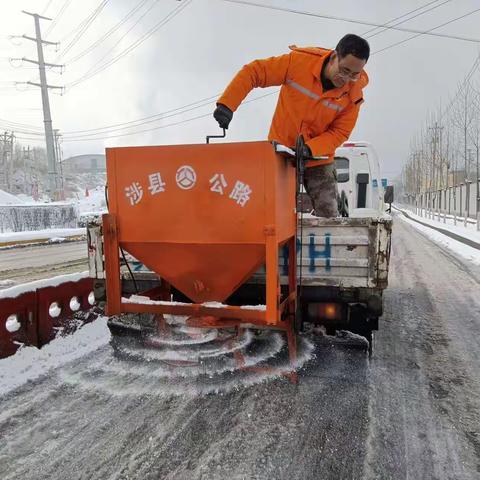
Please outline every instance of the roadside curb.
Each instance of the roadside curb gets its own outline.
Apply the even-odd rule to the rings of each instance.
[[[392,209],[393,208],[401,213],[406,217],[411,220],[424,226],[430,228],[439,232],[451,238],[475,249],[480,250],[480,243],[474,241],[470,239],[457,234],[445,229],[428,224],[410,216],[407,212],[399,208],[392,205]]]

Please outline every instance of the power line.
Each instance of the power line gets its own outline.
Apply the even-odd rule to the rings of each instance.
[[[480,52],[476,58],[471,68],[465,77],[463,81],[459,87],[456,93],[444,110],[440,112],[439,120],[441,121],[450,110],[453,106],[458,97],[466,87],[473,75],[480,66]]]
[[[8,125],[8,129],[28,129],[29,133],[31,132],[37,134],[37,132],[33,132],[31,126],[29,125],[17,122],[11,121],[4,119],[0,119],[0,123],[3,125]],[[42,129],[39,128],[41,127],[34,127],[38,132],[39,133]]]
[[[112,125],[91,129],[71,131],[72,132],[63,132],[66,136],[70,135],[75,136],[75,134],[88,134],[86,135],[78,135],[75,137],[92,137],[100,134],[111,133],[129,128],[137,127],[146,124],[153,123],[157,121],[187,112],[205,106],[210,101],[218,97],[219,93],[217,95],[200,100],[183,106],[178,108],[157,114],[135,120],[128,122],[124,122]],[[413,12],[407,12],[407,13],[386,23],[389,23],[403,17],[410,15]],[[423,8],[430,5],[426,4]],[[115,127],[121,127],[119,128],[113,128]]]
[[[67,84],[66,87],[70,88],[96,75],[121,59],[141,44],[150,37],[187,7],[191,2],[193,0],[187,0],[183,2],[173,10],[165,17],[156,24],[146,33],[136,41],[113,58],[104,64],[100,66],[94,71],[95,65],[84,75],[76,80]]]
[[[170,111],[165,112],[140,119],[129,122],[126,122],[93,129],[65,132],[65,135],[79,133],[97,132],[96,134],[123,130],[130,127],[127,126],[139,126],[143,124],[152,123],[158,120],[176,115],[185,113],[185,111],[190,111],[202,107],[204,102],[218,97],[218,95],[189,104]],[[430,2],[425,5],[414,10],[406,13],[387,22],[390,23],[409,15],[429,6],[433,3],[438,3],[439,0],[435,0],[434,2]],[[173,115],[167,115],[178,110],[182,110],[198,103],[202,103],[202,104],[184,111],[181,111]],[[421,13],[423,14],[446,3],[451,0],[447,0]],[[86,136],[94,136],[96,133],[85,135]],[[123,127],[113,129],[112,127]],[[410,17],[406,21],[414,17]],[[104,130],[104,132],[100,132],[100,130]],[[132,125],[136,123],[138,125]]]
[[[64,138],[82,138],[95,137],[101,134],[108,134],[120,131],[137,127],[144,125],[153,123],[169,118],[180,115],[199,108],[211,105],[212,100],[201,105],[194,106],[188,109],[183,110],[183,111],[162,116],[161,118],[157,118],[140,123],[134,125],[117,128],[113,128],[101,132],[97,132],[79,135],[73,135],[69,136],[68,134],[64,135]]]
[[[266,9],[286,12],[301,15],[350,23],[382,28],[410,33],[420,34],[446,38],[470,42],[476,43],[480,43],[480,39],[437,33],[433,33],[429,31],[421,31],[412,29],[402,28],[354,19],[321,14],[279,7],[277,7],[241,0],[222,0],[225,2],[245,5],[258,7]]]
[[[85,141],[103,140],[106,139],[121,137],[140,134],[149,132],[161,129],[186,123],[202,118],[210,117],[212,115],[210,111],[209,113],[200,115],[176,122],[152,128],[140,130],[139,131],[103,137],[91,138],[75,138],[65,139],[64,142]],[[242,102],[240,107],[244,105],[267,97],[278,93],[278,89],[276,91],[265,94],[259,97]]]
[[[200,103],[202,103],[195,108],[202,108],[204,102],[218,97],[219,93],[215,96],[211,97],[194,102],[172,110],[147,117],[141,118],[133,121],[120,123],[92,129],[72,131],[70,132],[64,132],[66,135],[78,133],[89,133],[87,132],[105,133],[109,130],[114,131],[122,130],[118,129],[112,130],[112,127],[120,127],[125,126],[123,129],[128,128],[127,126],[137,126],[148,123],[152,123],[163,118],[173,116],[173,115],[167,115],[176,111],[180,111],[176,114],[182,114],[184,109]],[[386,22],[388,24],[408,16],[421,10],[426,8],[434,3],[438,3],[439,0],[435,0],[418,8],[408,12]],[[366,32],[366,33],[377,30],[377,27]],[[443,2],[443,3],[434,7],[435,8],[442,5],[447,2]],[[426,13],[432,9],[432,8],[421,13]],[[411,17],[403,21],[407,21],[414,17]],[[382,33],[382,31],[377,33]]]
[[[458,17],[436,26],[423,33],[419,33],[401,41],[395,43],[376,51],[372,53],[372,55],[380,53],[394,47],[402,44],[420,36],[427,34],[432,31],[452,23],[469,16],[479,11],[480,11],[480,8],[477,9]]]
[[[127,126],[133,127],[164,119],[169,113],[178,112],[176,115],[182,114],[193,109],[187,110],[188,108],[198,104],[195,108],[199,108],[211,103],[211,102],[219,97],[220,93],[177,108],[156,114],[135,120],[91,129],[84,130],[68,131],[64,132],[64,135],[93,132],[104,133],[114,127]]]
[[[389,24],[401,19],[409,15],[425,8],[435,3],[439,3],[437,2],[441,0],[433,0],[424,5],[406,13],[399,16],[385,23],[385,24]],[[362,37],[373,32],[378,29],[384,27],[374,27],[362,33]],[[404,21],[408,21],[408,18],[407,20]]]
[[[128,12],[122,20],[115,25],[102,36],[86,48],[73,57],[65,61],[69,64],[75,62],[89,53],[93,50],[99,45],[112,35],[127,21],[150,0],[141,0],[133,9]],[[154,0],[155,4],[159,0]]]
[[[42,12],[41,11],[41,15],[45,15],[46,12],[50,6],[53,0],[48,0],[46,5]]]
[[[55,27],[63,15],[70,4],[71,4],[72,0],[65,0],[65,1],[58,13],[54,18],[52,22],[45,32],[45,37],[47,37]]]
[[[398,25],[402,24],[436,9],[450,2],[452,0],[446,0],[441,3],[436,5],[408,18],[398,22],[391,26],[393,26],[394,27]],[[366,35],[366,38],[372,38],[388,30],[388,28],[384,28],[384,29],[370,35]],[[432,2],[430,3],[434,3],[436,2]],[[418,10],[417,8],[415,11]],[[387,22],[390,23],[392,22]],[[411,37],[414,38],[416,37]]]
[[[157,3],[157,0],[155,0],[131,26],[124,33],[117,41],[115,45],[108,50],[99,60],[93,64],[82,78],[87,76],[95,70],[97,66],[101,66],[102,61],[107,57],[111,54],[109,53],[115,51],[116,47],[135,27],[154,7]],[[175,7],[178,8],[180,7]]]
[[[92,132],[96,132],[96,134],[104,134],[110,131],[116,131],[128,128],[136,127],[174,116],[183,114],[189,111],[209,105],[212,101],[218,98],[221,92],[214,95],[167,111],[130,121],[90,129],[81,130],[65,131],[64,135],[68,137],[69,135],[81,137],[85,135],[74,135]],[[5,119],[0,119],[0,123],[13,125],[8,129],[24,129],[21,133],[38,134],[35,130],[40,131],[43,129],[34,125],[21,123],[7,120]],[[116,129],[113,127],[120,127],[124,125],[124,128]]]
[[[57,61],[67,53],[78,41],[81,37],[88,29],[95,19],[96,19],[108,2],[110,0],[102,0],[95,10],[81,23],[79,30],[74,37],[60,53],[55,60]]]
[[[78,130],[64,133],[67,135],[72,135],[72,139],[80,140],[82,138],[86,140],[90,137],[107,133],[124,130],[128,128],[132,128],[147,124],[177,115],[183,114],[187,112],[207,105],[209,101],[219,97],[216,95],[183,106],[178,108],[157,114],[135,120],[97,128],[84,130]],[[409,15],[436,2],[431,2],[392,20],[386,23],[392,23],[392,22]],[[447,24],[474,13],[470,13],[449,21]],[[426,13],[434,8],[437,8],[447,2],[442,3],[421,13]],[[420,34],[403,41],[402,43],[420,35]],[[433,28],[440,28],[443,24]],[[88,133],[88,135],[74,135]],[[384,28],[383,24],[378,28]],[[410,17],[407,21],[415,17]],[[394,44],[388,48],[393,48]],[[255,101],[257,98],[249,101]],[[101,137],[105,139],[110,137]],[[122,127],[120,128],[113,128],[115,127]],[[95,133],[89,133],[90,132],[97,132]]]

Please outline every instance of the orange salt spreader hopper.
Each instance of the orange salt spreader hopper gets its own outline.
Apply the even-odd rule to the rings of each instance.
[[[264,325],[288,329],[295,313],[296,297],[295,241],[296,229],[296,186],[295,167],[268,142],[237,143],[107,148],[107,175],[109,211],[103,218],[107,297],[107,313],[112,316],[125,312],[140,312],[182,314],[196,317],[198,326],[201,318],[208,319],[205,325],[215,326],[215,320],[228,320],[243,324]],[[191,304],[180,304],[166,301],[138,302],[121,300],[119,246],[128,252],[164,280],[191,299]],[[266,263],[266,308],[227,306],[217,308],[206,302],[223,302],[262,265]],[[281,298],[278,265],[279,247],[289,244],[289,293]]]

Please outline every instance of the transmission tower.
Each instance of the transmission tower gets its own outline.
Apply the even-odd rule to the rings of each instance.
[[[43,45],[57,45],[57,43],[44,40],[41,38],[40,19],[47,20],[52,20],[39,14],[22,11],[24,13],[33,17],[35,26],[35,38],[23,34],[23,38],[35,42],[37,46],[37,52],[38,60],[34,60],[23,58],[21,60],[32,63],[37,64],[39,68],[40,83],[31,82],[31,81],[25,83],[40,87],[41,91],[43,110],[48,168],[48,175],[47,194],[51,200],[55,200],[58,195],[59,185],[59,181],[57,173],[55,145],[53,132],[48,90],[51,89],[62,89],[62,87],[49,85],[47,83],[45,67],[63,67],[60,65],[45,63],[43,52]]]

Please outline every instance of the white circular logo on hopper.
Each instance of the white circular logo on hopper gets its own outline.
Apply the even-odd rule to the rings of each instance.
[[[178,186],[182,189],[187,190],[193,188],[196,182],[196,174],[193,168],[189,166],[182,166],[177,170],[176,175],[176,181]]]

